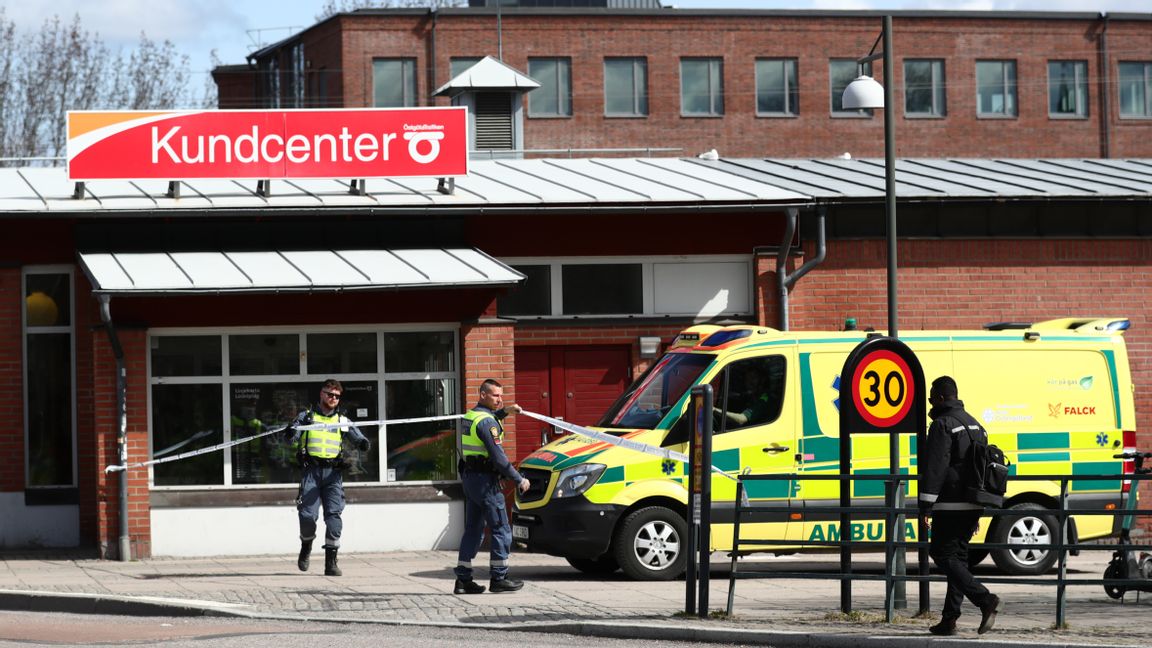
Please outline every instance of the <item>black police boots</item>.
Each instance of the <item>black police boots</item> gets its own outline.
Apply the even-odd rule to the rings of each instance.
[[[510,592],[518,591],[523,587],[524,583],[519,580],[507,578],[503,578],[498,580],[494,579],[490,581],[489,591],[493,593]]]
[[[338,566],[337,561],[337,556],[338,548],[332,547],[324,547],[325,551],[325,576],[341,576],[342,572]]]
[[[471,579],[458,579],[455,581],[453,593],[458,595],[471,594],[481,594],[485,592],[485,587],[477,583]]]
[[[301,547],[298,559],[298,567],[300,571],[308,571],[310,564],[310,554],[312,549],[313,541],[311,540],[301,540]]]

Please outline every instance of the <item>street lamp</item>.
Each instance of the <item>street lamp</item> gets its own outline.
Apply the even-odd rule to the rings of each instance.
[[[898,337],[897,297],[897,266],[895,184],[895,153],[892,99],[893,75],[893,53],[891,40],[892,26],[892,16],[884,16],[881,37],[884,45],[881,54],[875,54],[876,43],[868,56],[857,60],[858,65],[883,58],[883,77],[886,83],[882,86],[872,78],[862,73],[844,89],[841,103],[845,109],[883,109],[885,144],[885,184],[887,225],[888,289],[888,336]]]

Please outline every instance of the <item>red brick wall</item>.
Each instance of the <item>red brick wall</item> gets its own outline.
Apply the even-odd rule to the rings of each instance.
[[[527,148],[673,147],[690,156],[715,147],[723,156],[830,157],[847,151],[858,158],[884,155],[881,115],[864,119],[831,117],[828,66],[829,58],[858,58],[869,51],[880,32],[880,17],[787,16],[782,14],[709,15],[669,11],[654,15],[504,14],[501,27],[505,62],[526,74],[529,57],[568,57],[572,61],[573,118],[525,119]],[[1102,155],[1102,78],[1097,52],[1098,19],[997,19],[896,16],[893,29],[895,63],[897,151],[898,156],[1051,157],[1096,157]],[[414,57],[417,61],[418,96],[424,98],[449,79],[450,57],[497,55],[495,16],[441,11],[436,21],[434,75],[429,74],[432,22],[425,12],[405,12],[332,21],[303,34],[310,69],[342,70],[343,105],[350,108],[372,105],[372,57]],[[603,114],[603,58],[607,56],[647,56],[650,112],[647,118],[606,118]],[[685,56],[724,57],[725,115],[721,118],[681,117],[679,58]],[[785,57],[798,59],[801,115],[794,118],[756,117],[754,63],[756,57]],[[907,58],[944,58],[947,84],[947,117],[943,119],[906,119],[903,110],[903,61]],[[1011,119],[976,119],[974,67],[977,59],[1009,59],[1017,61],[1019,116]],[[1085,60],[1089,72],[1089,119],[1049,119],[1047,107],[1047,60]],[[1116,63],[1152,50],[1152,22],[1111,19],[1108,29],[1110,91],[1115,92]],[[1112,157],[1152,156],[1152,120],[1118,120],[1115,95],[1109,97],[1109,126]],[[336,81],[329,83],[331,97],[341,97]],[[344,30],[342,47],[337,48],[337,25]],[[882,80],[880,61],[875,62],[873,74]]]
[[[24,408],[23,403],[24,386],[22,352],[23,347],[21,313],[23,294],[20,268],[6,268],[0,271],[0,340],[5,341],[0,347],[0,389],[11,396],[0,403],[0,414],[8,423],[0,427],[0,455],[9,458],[0,463],[0,492],[23,492],[25,484]]]
[[[129,535],[131,559],[151,557],[150,532],[150,506],[147,469],[136,468],[125,472],[103,473],[104,465],[119,463],[117,439],[119,428],[116,391],[116,361],[106,334],[103,330],[91,331],[93,401],[93,421],[96,464],[89,468],[95,471],[96,499],[96,536],[104,558],[118,558],[120,530],[119,488],[121,479],[128,478]],[[146,341],[146,332],[142,330],[118,330],[117,334],[124,352],[127,381],[128,464],[148,460]]]
[[[510,322],[496,321],[490,322],[468,323],[461,327],[460,338],[462,353],[462,374],[461,397],[465,411],[477,403],[479,387],[484,380],[491,378],[503,384],[505,404],[515,402],[514,351],[515,330]],[[518,457],[515,418],[510,416],[502,423],[505,430],[504,447],[508,457]]]

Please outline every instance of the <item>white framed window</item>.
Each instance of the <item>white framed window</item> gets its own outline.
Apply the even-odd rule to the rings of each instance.
[[[1119,106],[1120,118],[1152,118],[1152,61],[1123,61],[1118,64]]]
[[[724,109],[723,59],[714,57],[702,58],[685,57],[681,59],[680,65],[681,79],[681,115],[686,116],[723,116]]]
[[[982,117],[1014,117],[1018,115],[1016,61],[1012,60],[987,60],[976,62],[977,99],[977,116]]]
[[[276,327],[221,329],[154,329],[149,331],[149,425],[152,460],[253,436],[282,427],[316,402],[321,384],[330,377],[343,384],[342,411],[353,421],[394,420],[452,415],[460,411],[458,328],[433,325],[398,327],[351,326],[312,328]],[[423,483],[455,480],[456,424],[455,420],[360,427],[374,447],[366,453],[347,446],[345,481],[352,483]],[[282,487],[298,481],[294,449],[278,434],[271,434],[230,448],[151,466],[151,482],[156,489],[220,487]]]
[[[528,75],[542,85],[528,94],[528,113],[530,117],[570,117],[572,113],[571,61],[567,58],[528,58]]]
[[[760,116],[784,116],[791,117],[799,115],[798,61],[794,58],[758,58],[755,62],[756,94],[756,113]]]
[[[1048,108],[1050,117],[1085,118],[1089,116],[1087,74],[1087,61],[1048,61]]]
[[[76,436],[74,284],[72,268],[67,266],[30,266],[23,269],[22,278],[24,298],[22,302],[24,377],[25,484],[28,489],[76,487],[77,483]]]
[[[414,58],[373,59],[373,107],[410,107],[417,106],[416,62]]]
[[[943,59],[905,59],[904,64],[905,116],[928,117],[944,117],[946,113],[945,68]]]
[[[720,316],[741,316],[752,314],[752,260],[746,255],[701,255],[690,257],[580,257],[562,258],[540,257],[508,258],[502,260],[526,275],[527,279],[515,290],[498,300],[498,314],[523,319],[659,316],[679,316],[705,320]]]
[[[872,117],[873,109],[848,110],[843,107],[843,94],[846,87],[861,74],[872,77],[872,66],[870,62],[858,64],[855,59],[830,59],[829,64],[830,102],[832,117]]]
[[[648,115],[647,62],[646,57],[610,57],[604,59],[604,79],[605,115],[613,117],[639,117]]]

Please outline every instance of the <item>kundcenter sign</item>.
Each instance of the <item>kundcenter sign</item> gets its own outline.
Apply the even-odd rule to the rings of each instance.
[[[197,178],[252,179],[297,178],[441,177],[467,175],[468,141],[466,108],[460,107],[436,107],[413,109],[179,111],[161,112],[124,111],[108,112],[80,111],[68,113],[68,176],[73,181],[105,179],[161,179],[172,180]]]

